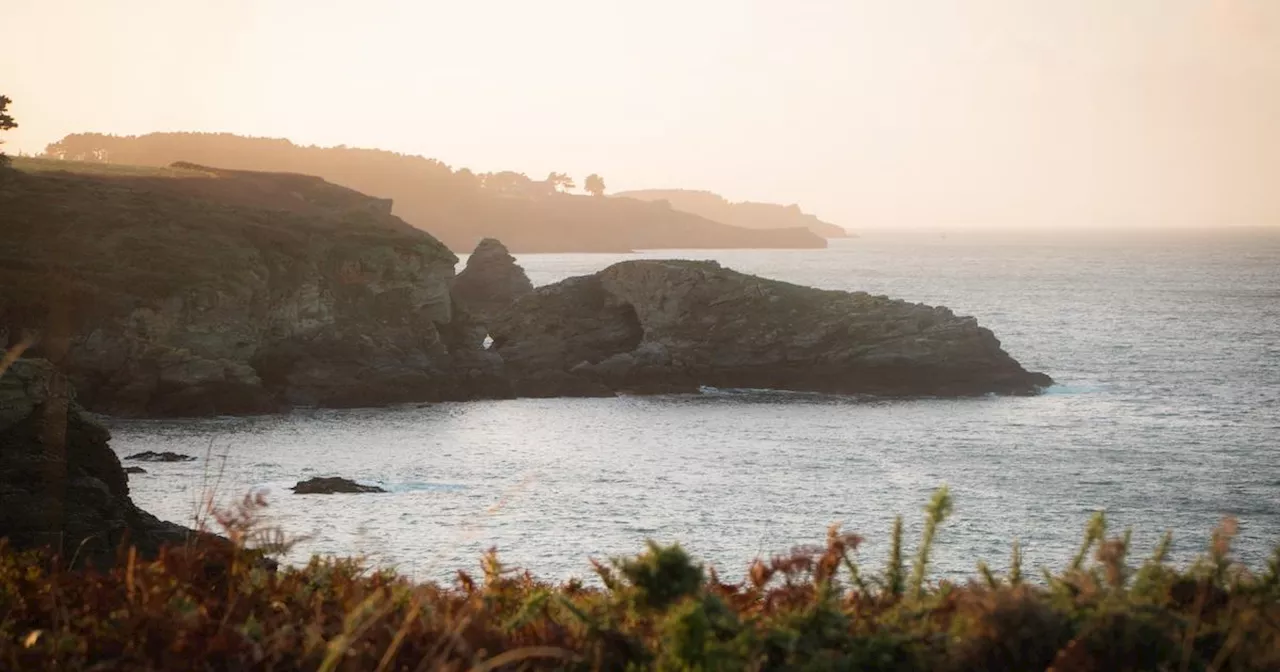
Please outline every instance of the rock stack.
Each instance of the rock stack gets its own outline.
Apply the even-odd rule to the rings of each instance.
[[[162,544],[185,542],[193,532],[187,528],[160,520],[137,507],[130,498],[127,477],[115,453],[108,447],[109,431],[85,414],[76,402],[66,378],[44,360],[17,360],[0,377],[0,535],[17,548],[51,546],[60,551],[65,561],[102,567],[112,564],[123,541],[136,546],[143,555],[154,555]]]

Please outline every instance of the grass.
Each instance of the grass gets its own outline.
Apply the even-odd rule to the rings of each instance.
[[[260,530],[261,501],[249,499],[217,520],[235,544],[172,548],[149,562],[124,549],[117,567],[103,571],[65,572],[58,558],[0,547],[0,669],[489,670],[499,669],[668,670],[810,669],[819,670],[1280,670],[1280,551],[1264,571],[1253,573],[1230,559],[1234,523],[1225,522],[1200,560],[1181,569],[1166,564],[1167,539],[1148,559],[1134,564],[1127,533],[1111,537],[1101,514],[1090,521],[1079,554],[1055,572],[1045,569],[1035,583],[1025,580],[1016,545],[1011,572],[999,577],[984,566],[966,583],[928,581],[930,548],[951,506],[944,490],[926,507],[925,535],[909,568],[904,566],[900,518],[895,525],[892,556],[882,571],[868,571],[856,554],[862,538],[831,528],[826,544],[754,561],[740,583],[728,583],[675,547],[651,543],[637,556],[592,563],[598,582],[551,583],[505,566],[494,551],[484,555],[478,575],[460,571],[452,585],[413,582],[390,571],[369,569],[355,560],[314,558],[304,567],[268,569],[257,554],[286,549],[278,532]]]
[[[29,173],[36,174],[54,172],[66,172],[81,175],[127,177],[212,177],[211,173],[192,169],[154,166],[128,165],[86,161],[77,161],[35,157],[12,157],[12,168]]]

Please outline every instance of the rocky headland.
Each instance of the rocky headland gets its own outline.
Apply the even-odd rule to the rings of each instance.
[[[115,136],[87,133],[69,135],[48,146],[49,155],[94,160],[106,156],[114,163],[163,168],[181,160],[243,171],[306,172],[338,185],[394,201],[395,214],[459,252],[469,251],[485,238],[497,238],[518,253],[627,252],[641,249],[824,248],[828,242],[801,222],[790,222],[766,228],[735,225],[664,204],[564,193],[550,183],[509,170],[480,176],[467,169],[455,169],[430,158],[373,149],[303,146],[278,138],[252,138],[223,133],[153,133],[140,136]]]
[[[519,394],[527,396],[695,391],[704,386],[900,396],[965,396],[987,394],[1031,394],[1052,383],[1046,374],[1028,372],[1004,351],[991,331],[949,310],[861,293],[814,289],[736,272],[709,261],[623,261],[592,275],[573,278],[538,289],[520,299],[489,327],[494,349],[501,356]]]
[[[645,201],[668,203],[672,209],[691,213],[722,223],[750,229],[776,229],[803,228],[825,238],[842,238],[850,236],[844,228],[822,220],[814,215],[803,212],[797,204],[786,205],[756,202],[730,202],[719,195],[708,191],[677,189],[650,189],[614,193],[613,198],[627,198]]]
[[[83,173],[49,170],[58,163],[25,161],[0,188],[0,211],[6,213],[6,238],[0,246],[0,346],[35,336],[29,355],[48,358],[67,375],[90,411],[125,416],[181,416],[272,412],[297,406],[338,407],[491,398],[695,392],[705,386],[901,396],[950,396],[1033,393],[1051,381],[1018,365],[989,330],[949,310],[860,293],[819,290],[739,273],[707,261],[626,261],[594,273],[535,289],[503,243],[485,238],[455,278],[456,257],[438,240],[391,215],[391,204],[305,175],[228,171],[193,165]]]
[[[58,171],[58,162],[24,160],[0,188],[0,211],[5,213],[4,241],[0,244],[0,346],[34,333],[33,356],[47,357],[68,373],[87,409],[122,416],[208,415],[270,412],[297,405],[356,406],[508,395],[508,391],[473,324],[455,311],[451,295],[457,258],[438,240],[391,215],[391,201],[367,196],[307,175],[229,171],[181,163],[166,169],[91,173]]]

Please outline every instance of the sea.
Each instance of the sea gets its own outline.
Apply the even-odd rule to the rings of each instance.
[[[955,507],[937,534],[931,575],[963,581],[981,560],[1001,572],[1015,540],[1022,546],[1026,573],[1064,567],[1078,550],[1089,517],[1104,511],[1110,536],[1131,530],[1135,562],[1150,553],[1167,530],[1173,533],[1173,560],[1188,563],[1208,546],[1211,533],[1227,517],[1239,522],[1233,550],[1244,564],[1260,569],[1280,540],[1280,229],[1167,232],[1007,233],[870,233],[817,250],[704,250],[603,254],[516,255],[537,286],[634,258],[710,258],[739,271],[827,289],[856,290],[948,307],[992,329],[1006,350],[1029,369],[1049,373],[1057,383],[1040,396],[894,400],[713,388],[701,394],[600,399],[523,399],[344,410],[300,409],[284,415],[174,420],[108,420],[114,451],[171,450],[199,457],[194,463],[149,464],[129,482],[136,503],[163,518],[189,524],[260,493],[262,521],[296,543],[283,560],[304,563],[312,554],[353,556],[421,580],[449,580],[457,570],[478,571],[482,552],[495,547],[503,563],[548,579],[591,578],[591,563],[641,552],[648,540],[680,544],[698,560],[729,578],[742,576],[751,561],[823,541],[831,524],[863,536],[858,560],[872,569],[884,566],[894,516],[903,515],[907,549],[915,548],[930,495],[945,484]],[[388,494],[306,496],[288,490],[299,479],[334,474],[385,488]]]

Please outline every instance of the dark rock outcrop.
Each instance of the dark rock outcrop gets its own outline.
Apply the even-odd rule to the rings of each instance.
[[[0,190],[4,242],[0,247],[0,332],[41,336],[31,354],[51,359],[70,376],[82,402],[89,410],[121,416],[185,416],[273,412],[297,405],[344,407],[510,395],[508,386],[492,384],[493,361],[485,361],[482,345],[456,324],[450,292],[457,258],[432,236],[390,215],[390,203],[305,175],[232,171],[183,164],[149,173],[98,175],[20,169]]]
[[[124,468],[124,472],[131,475],[134,474],[144,474],[148,472],[144,468],[135,466],[129,466]]]
[[[387,491],[377,486],[363,485],[351,480],[339,477],[318,477],[298,482],[292,489],[295,494],[327,494],[350,493],[383,493]]]
[[[184,543],[193,531],[172,523],[164,522],[138,508],[130,499],[127,478],[114,452],[108,447],[109,431],[83,413],[74,399],[68,381],[47,362],[40,360],[18,360],[0,376],[0,537],[6,537],[16,548],[55,547],[66,561],[103,567],[112,564],[123,541],[133,545],[145,556],[154,555],[162,544]]]
[[[132,454],[124,458],[125,460],[151,462],[183,462],[196,461],[196,457],[176,453],[168,451],[159,452],[145,451],[144,452]]]
[[[458,274],[453,286],[452,295],[457,304],[481,322],[486,324],[510,307],[517,299],[532,292],[533,286],[526,274],[501,242],[491,238],[483,239],[468,259],[465,269]]]
[[[534,397],[544,383],[552,394],[597,393],[602,389],[639,393],[695,391],[701,386],[772,389],[897,396],[962,396],[987,394],[1032,394],[1052,382],[1045,374],[1028,372],[1003,350],[994,335],[972,318],[955,316],[950,310],[860,293],[820,290],[738,273],[711,262],[675,261],[626,261],[589,275],[542,287],[521,299],[489,328],[519,393]]]

